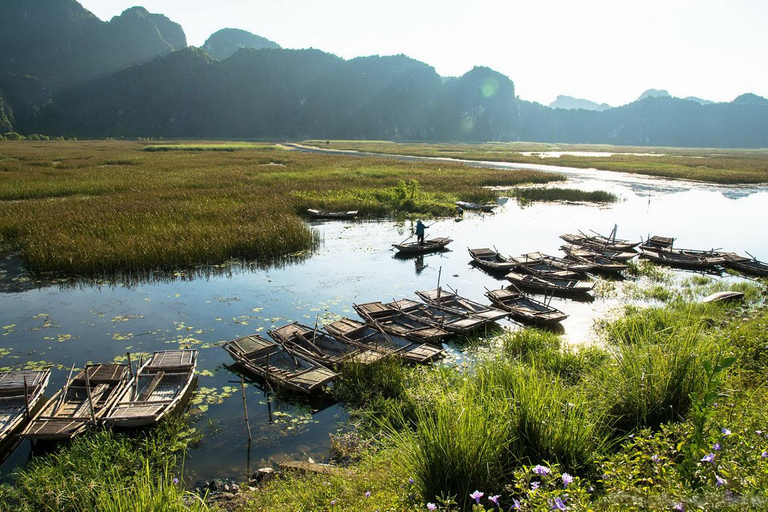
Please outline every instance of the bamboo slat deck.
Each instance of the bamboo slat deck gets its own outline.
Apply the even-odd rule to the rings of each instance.
[[[529,323],[541,325],[554,325],[566,319],[568,315],[561,311],[542,302],[529,297],[518,291],[514,291],[507,288],[503,288],[499,290],[488,291],[486,295],[497,307],[507,310],[514,318],[524,323]]]
[[[576,294],[585,293],[593,289],[595,283],[575,280],[548,278],[527,274],[521,274],[514,272],[510,272],[504,277],[517,286],[550,293],[563,294]]]
[[[69,439],[82,432],[94,424],[100,422],[128,383],[129,371],[127,365],[116,364],[89,365],[70,380],[65,388],[57,392],[53,397],[34,417],[20,436],[27,438],[50,440],[60,440]]]
[[[593,246],[581,246],[569,244],[566,244],[561,246],[561,250],[573,257],[577,257],[584,258],[588,260],[600,256],[607,258],[616,262],[625,263],[638,255],[635,251],[621,251],[601,248]]]
[[[402,337],[392,334],[388,334],[380,328],[348,318],[343,318],[323,327],[327,332],[333,336],[351,343],[356,343],[364,346],[372,350],[381,351],[392,354],[408,362],[425,363],[441,356],[444,350],[428,344],[408,340]]]
[[[20,429],[42,400],[44,392],[48,384],[50,376],[50,370],[36,371],[32,370],[0,372],[0,454],[13,444],[16,432]]]
[[[333,337],[318,329],[305,326],[295,322],[269,331],[269,335],[290,351],[321,364],[334,367],[346,362],[355,362],[363,364],[369,364],[382,358],[383,354]]]
[[[114,426],[125,427],[140,427],[154,425],[181,406],[191,391],[197,359],[197,350],[171,350],[155,352],[152,356],[138,371],[106,416],[106,422]]]
[[[539,252],[525,253],[519,257],[511,258],[519,264],[528,265],[535,265],[543,263],[552,267],[575,272],[582,273],[590,272],[595,269],[596,264],[582,260],[568,259],[556,257]]]
[[[411,318],[402,313],[397,307],[390,305],[385,305],[380,302],[371,302],[363,304],[355,304],[354,307],[357,313],[371,325],[381,327],[385,332],[411,340],[421,342],[437,342],[441,339],[452,335],[449,331]]]
[[[273,341],[257,335],[251,335],[229,341],[223,347],[237,363],[251,374],[292,390],[307,393],[319,389],[337,376],[334,372],[317,363],[295,355]]]
[[[399,310],[407,317],[451,332],[464,334],[480,328],[490,323],[489,319],[452,312],[445,309],[432,306],[409,299],[401,299],[387,304]]]
[[[506,257],[503,256],[496,251],[488,248],[483,248],[467,249],[474,263],[484,269],[490,272],[506,273],[512,270],[515,266],[515,262]]]
[[[590,236],[583,234],[564,234],[559,237],[570,244],[588,247],[592,247],[612,250],[617,251],[628,251],[633,249],[641,243],[639,242],[633,242],[626,240],[606,237],[601,235],[594,235]]]
[[[426,291],[417,291],[416,294],[427,304],[458,314],[481,318],[489,322],[500,320],[508,316],[508,312],[486,305],[477,302],[458,295],[458,294],[438,288],[437,289]]]
[[[724,265],[729,268],[740,271],[747,274],[763,277],[768,275],[768,264],[760,261],[754,258],[748,258],[732,252],[723,252],[719,254],[724,258]]]

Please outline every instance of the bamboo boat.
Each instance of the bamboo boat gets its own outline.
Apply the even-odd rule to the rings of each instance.
[[[275,342],[254,334],[238,338],[225,343],[223,347],[237,363],[249,373],[290,390],[307,393],[317,390],[335,378],[337,374],[318,363],[294,354]]]
[[[719,253],[724,259],[724,266],[751,275],[762,277],[768,276],[768,264],[758,260],[753,257],[749,258],[732,252],[724,252]]]
[[[594,288],[594,282],[566,279],[551,278],[528,274],[522,274],[515,272],[510,272],[505,277],[516,286],[541,291],[548,293],[563,294],[579,294],[588,292]]]
[[[407,316],[399,309],[392,305],[384,305],[380,301],[353,305],[356,311],[366,322],[375,327],[379,327],[389,334],[402,337],[409,340],[424,343],[436,343],[443,338],[452,335],[449,331],[414,319]]]
[[[269,335],[292,353],[330,367],[336,367],[346,362],[355,362],[363,364],[369,364],[382,358],[384,354],[368,349],[364,349],[359,346],[339,340],[317,328],[313,328],[295,322],[269,331]]]
[[[390,303],[388,305],[398,309],[407,317],[417,321],[437,327],[456,334],[466,334],[470,332],[482,328],[493,321],[478,315],[470,315],[457,313],[440,307],[436,307],[409,299],[401,299]]]
[[[308,209],[307,212],[312,218],[321,219],[329,219],[344,220],[353,219],[357,216],[358,212],[357,210],[351,211],[328,211],[316,209]]]
[[[619,251],[594,247],[579,246],[570,244],[566,244],[560,247],[568,255],[575,258],[583,258],[589,260],[596,257],[601,256],[617,262],[625,263],[638,255],[634,250],[632,252],[626,251]]]
[[[128,384],[130,372],[128,366],[123,364],[97,364],[88,365],[73,378],[69,378],[63,389],[59,390],[35,416],[20,435],[25,438],[55,441],[70,439],[92,426],[99,424]]]
[[[443,237],[435,237],[437,238],[427,239],[421,244],[415,242],[392,244],[399,252],[404,253],[412,254],[425,253],[443,250],[447,245],[453,241],[452,239]]]
[[[657,263],[682,268],[698,270],[703,270],[712,269],[720,265],[724,265],[727,259],[715,251],[706,251],[686,249],[678,249],[670,247],[666,248],[661,248],[651,245],[641,244],[639,248],[642,257]]]
[[[490,322],[500,320],[508,316],[507,312],[477,302],[458,295],[457,293],[446,291],[441,288],[427,291],[416,291],[416,295],[420,297],[425,303],[431,306],[447,310],[447,311],[462,315],[478,316],[487,320]]]
[[[41,371],[29,370],[0,372],[0,454],[12,447],[16,438],[15,434],[25,425],[43,398],[43,394],[49,382],[51,370],[50,369]]]
[[[365,347],[371,350],[381,351],[386,354],[391,354],[408,362],[419,363],[426,363],[443,355],[444,350],[430,344],[411,341],[400,336],[387,334],[382,327],[375,324],[369,324],[346,318],[342,318],[339,320],[324,326],[325,330],[334,337],[343,341]]]
[[[523,273],[535,275],[542,277],[579,280],[584,278],[584,274],[580,272],[565,270],[554,267],[548,263],[544,262],[538,262],[540,263],[524,264],[519,264],[515,266],[513,270]]]
[[[508,258],[503,256],[497,251],[487,248],[467,249],[472,259],[473,263],[489,272],[505,273],[510,271],[515,267],[515,263]]]
[[[115,427],[134,428],[154,425],[183,406],[193,388],[198,350],[169,350],[167,351],[156,351],[149,360],[139,367],[131,382],[123,392],[106,416],[106,423]]]
[[[571,260],[578,262],[584,262],[594,265],[593,272],[597,272],[615,274],[627,269],[627,264],[623,262],[617,261],[591,251],[586,251],[582,249],[574,248],[569,250],[563,249]]]
[[[534,299],[526,295],[519,291],[506,288],[489,291],[485,294],[494,305],[509,312],[510,316],[524,323],[549,326],[557,324],[566,319],[569,316],[557,309],[543,302]]]
[[[491,203],[487,204],[482,204],[470,202],[460,201],[456,201],[455,204],[464,210],[471,210],[487,212],[490,213],[499,205]]]
[[[581,233],[579,234],[564,234],[559,237],[569,244],[593,248],[604,249],[620,252],[627,251],[631,251],[642,242],[633,242],[626,240],[611,238],[600,235],[594,235],[592,236]]]
[[[523,254],[521,257],[510,258],[520,264],[532,266],[530,265],[546,264],[553,268],[580,273],[586,273],[595,270],[597,265],[584,260],[579,260],[571,258],[561,258],[537,252]]]

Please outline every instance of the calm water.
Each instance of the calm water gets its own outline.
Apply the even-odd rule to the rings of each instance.
[[[48,395],[63,385],[71,364],[82,367],[86,361],[105,362],[121,357],[126,351],[143,352],[187,346],[200,349],[197,403],[192,408],[205,438],[185,461],[192,478],[239,477],[271,460],[327,458],[330,434],[343,429],[348,418],[345,409],[329,400],[312,400],[275,396],[248,382],[246,395],[254,440],[248,452],[239,376],[229,368],[231,361],[217,343],[296,320],[314,325],[342,315],[356,317],[352,303],[412,297],[415,290],[435,288],[438,278],[468,297],[485,302],[484,289],[498,287],[504,283],[470,265],[466,247],[496,247],[507,255],[535,251],[558,254],[560,233],[594,229],[606,235],[617,222],[621,238],[637,239],[652,234],[675,236],[679,247],[748,251],[760,259],[768,261],[768,239],[763,234],[763,222],[768,216],[768,190],[764,187],[726,187],[654,180],[601,172],[569,169],[569,186],[590,190],[603,189],[620,195],[620,202],[606,207],[577,204],[537,204],[521,208],[514,200],[503,200],[495,215],[466,213],[463,221],[441,220],[429,228],[427,235],[452,237],[451,251],[412,259],[396,259],[389,245],[410,235],[411,222],[313,222],[322,239],[321,248],[301,262],[265,269],[243,268],[233,265],[133,284],[35,282],[11,256],[0,264],[0,366],[14,368],[51,364],[55,366]],[[563,324],[569,343],[590,343],[592,322],[620,303],[615,298],[581,302],[555,298],[552,304],[571,315]],[[29,458],[29,442],[22,444],[0,468],[3,476]],[[461,351],[454,348],[452,360],[461,359]]]

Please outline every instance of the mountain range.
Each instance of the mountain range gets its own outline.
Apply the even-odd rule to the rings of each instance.
[[[562,95],[549,107],[517,98],[512,80],[489,68],[477,67],[458,78],[441,77],[433,67],[403,55],[362,57],[348,60],[317,50],[287,50],[271,40],[237,29],[222,29],[211,36],[201,48],[189,47],[182,27],[162,15],[135,6],[104,23],[74,0],[2,0],[0,13],[4,28],[0,35],[0,132],[41,133],[52,136],[103,137],[246,138],[332,138],[453,141],[527,141],[647,145],[730,147],[768,147],[768,100],[752,94],[741,95],[731,103],[713,103],[696,98],[673,98],[664,90],[647,90],[637,101],[616,108]]]

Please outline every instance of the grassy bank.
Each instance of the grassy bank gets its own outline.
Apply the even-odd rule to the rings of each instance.
[[[175,268],[222,262],[234,258],[264,261],[313,248],[318,240],[301,216],[308,207],[336,210],[359,210],[363,216],[416,215],[451,215],[456,200],[487,201],[497,194],[481,187],[550,182],[561,177],[537,172],[470,169],[460,165],[418,164],[371,158],[363,159],[299,153],[266,144],[175,144],[150,146],[154,151],[146,151],[146,143],[118,142],[26,142],[4,142],[0,147],[0,246],[19,251],[32,270],[82,274]]]
[[[381,141],[307,141],[306,144],[328,149],[343,149],[385,154],[395,154],[477,160],[590,168],[660,177],[728,184],[768,183],[768,150],[744,150],[642,147],[523,143],[453,144],[400,143]],[[567,151],[614,153],[610,156],[587,156],[566,154],[556,157],[522,153],[561,152]]]
[[[572,202],[609,203],[618,201],[618,197],[614,194],[604,191],[584,191],[576,189],[562,188],[552,187],[554,188],[516,188],[512,190],[511,195],[523,203],[540,201],[549,202],[567,201]]]
[[[304,478],[288,474],[252,494],[245,510],[426,510],[429,505],[441,510],[492,510],[518,508],[525,510],[730,509],[765,509],[768,505],[768,413],[762,405],[768,397],[764,348],[768,339],[768,312],[765,308],[762,285],[738,285],[749,292],[750,304],[702,304],[691,301],[719,287],[702,282],[673,293],[664,307],[625,309],[622,315],[597,327],[604,346],[577,350],[562,345],[559,335],[530,328],[495,339],[491,350],[480,350],[475,364],[468,367],[406,368],[390,362],[371,368],[348,367],[337,392],[351,407],[357,407],[366,448],[344,474]]]

